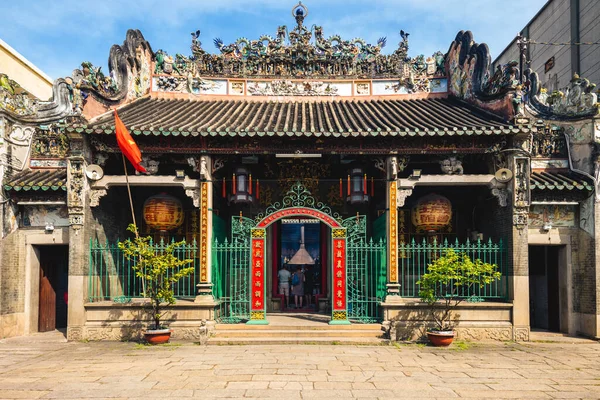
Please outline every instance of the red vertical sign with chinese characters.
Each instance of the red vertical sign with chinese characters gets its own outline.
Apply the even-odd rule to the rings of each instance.
[[[346,239],[333,239],[333,311],[346,311]]]
[[[252,311],[264,311],[265,307],[264,274],[265,238],[252,238],[251,275],[252,273],[252,295],[251,297],[252,301],[251,308]]]

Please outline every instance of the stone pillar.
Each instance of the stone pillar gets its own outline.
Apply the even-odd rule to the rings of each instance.
[[[196,303],[214,303],[214,299],[212,295],[212,285],[211,278],[212,270],[211,266],[212,226],[213,189],[212,178],[212,161],[210,156],[202,156],[199,161],[199,167],[201,180],[199,189],[200,225],[200,241],[199,245],[200,255],[200,281],[197,286],[198,288],[198,295],[196,298]]]
[[[85,161],[83,155],[83,138],[78,133],[70,138],[71,153],[67,161],[67,202],[69,217],[69,263],[68,294],[69,298],[68,307],[68,317],[67,340],[81,340],[86,319],[84,306],[86,294],[86,276],[89,254],[88,243],[85,226],[86,220],[86,192],[87,180],[85,176]]]
[[[509,276],[509,297],[513,302],[513,339],[519,341],[528,341],[530,329],[529,290],[528,230],[528,214],[531,201],[530,188],[530,161],[529,157],[514,156],[510,161],[513,167],[514,177],[512,184],[513,192],[512,225],[512,234],[508,244],[509,260],[512,260],[512,267],[508,270],[513,273]]]

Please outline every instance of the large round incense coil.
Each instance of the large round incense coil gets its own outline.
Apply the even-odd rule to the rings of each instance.
[[[412,210],[412,222],[418,229],[426,231],[437,231],[445,227],[450,224],[452,216],[452,207],[450,201],[446,198],[442,196],[434,194],[430,194],[419,199],[417,203]]]
[[[151,197],[146,200],[143,207],[143,214],[144,220],[148,227],[161,231],[167,231],[172,230],[182,225],[184,218],[184,213],[182,203],[175,197],[165,194],[160,194]]]

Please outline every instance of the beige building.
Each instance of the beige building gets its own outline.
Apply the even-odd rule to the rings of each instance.
[[[529,67],[539,75],[541,86],[547,88],[549,92],[562,89],[568,86],[574,74],[578,74],[592,82],[600,82],[600,44],[584,44],[586,43],[600,43],[600,1],[594,0],[549,0],[521,31],[521,35],[532,41],[527,47],[527,58],[530,62]],[[507,63],[512,60],[519,60],[519,49],[516,37],[500,54],[493,62],[493,71],[499,66]],[[550,45],[542,43],[584,43],[580,45]]]
[[[52,79],[4,41],[0,39],[0,74],[5,74],[13,80],[19,83],[21,87],[40,100],[48,100],[52,95]]]

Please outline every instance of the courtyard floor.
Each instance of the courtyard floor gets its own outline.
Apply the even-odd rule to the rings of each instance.
[[[175,399],[192,397],[203,398],[229,397],[244,398],[310,399],[319,398],[401,398],[446,399],[455,397],[497,399],[575,398],[600,399],[600,344],[592,341],[568,341],[557,343],[535,342],[526,344],[506,343],[473,344],[460,342],[449,349],[437,349],[421,345],[349,346],[334,345],[254,346],[203,346],[190,343],[174,343],[163,346],[151,347],[133,343],[99,342],[90,343],[74,342],[66,343],[59,332],[28,337],[0,340],[0,399],[51,398],[66,399],[99,398],[145,399],[154,398]]]

